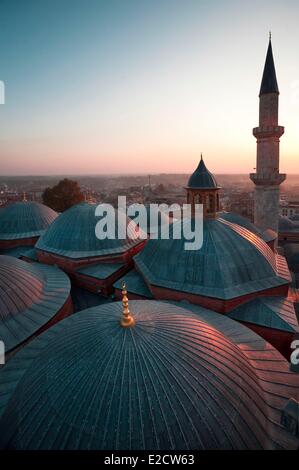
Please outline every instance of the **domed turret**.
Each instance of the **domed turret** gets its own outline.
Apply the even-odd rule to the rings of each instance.
[[[191,212],[193,216],[195,212],[195,204],[203,204],[203,216],[206,217],[215,218],[219,209],[219,187],[214,176],[206,167],[201,154],[201,158],[198,167],[190,177],[186,188],[187,192],[187,203],[191,205]]]

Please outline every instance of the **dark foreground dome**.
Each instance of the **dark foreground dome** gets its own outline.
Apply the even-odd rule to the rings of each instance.
[[[42,265],[30,264],[10,256],[0,256],[0,340],[4,341],[6,352],[11,351],[33,335],[42,327],[46,325],[56,315],[62,311],[69,298],[70,292],[70,282],[68,277],[61,271],[56,268]]]
[[[118,223],[128,226],[131,236],[123,239],[109,239],[107,238],[102,240],[96,237],[95,229],[99,218],[94,214],[98,205],[87,203],[81,203],[76,205],[59,215],[59,216],[47,231],[38,241],[36,248],[40,250],[70,258],[77,259],[82,258],[104,256],[123,253],[139,244],[141,240],[136,235],[134,222],[127,218],[123,219],[116,216],[116,228]]]
[[[57,216],[57,213],[50,208],[42,204],[35,202],[16,202],[0,210],[0,241],[11,240],[16,240],[37,237],[41,235],[49,226]]]
[[[230,299],[252,293],[288,284],[290,280],[289,272],[284,258],[276,255],[262,239],[245,228],[222,219],[203,219],[203,243],[201,249],[185,250],[186,239],[173,239],[172,235],[176,222],[170,227],[170,239],[150,239],[144,248],[134,259],[136,265],[149,285],[219,299]],[[182,223],[189,224],[189,220],[185,219]]]
[[[56,325],[16,355],[0,373],[0,448],[17,449],[213,449],[250,449],[294,447],[299,443],[279,425],[281,409],[288,400],[289,394],[298,392],[286,362],[273,348],[247,329],[231,320],[203,309],[196,314],[176,305],[153,301],[132,301],[129,306],[136,325],[124,329],[120,324],[122,308],[120,303],[104,304],[74,315]]]

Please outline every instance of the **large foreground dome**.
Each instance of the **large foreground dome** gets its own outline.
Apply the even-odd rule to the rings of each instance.
[[[0,210],[0,241],[11,240],[16,240],[28,238],[38,237],[47,229],[57,216],[57,213],[50,208],[42,204],[35,202],[27,202],[18,202],[11,204]]]
[[[8,352],[15,348],[29,338],[50,321],[61,311],[69,299],[70,291],[70,282],[68,277],[61,271],[56,268],[34,264],[30,264],[10,256],[0,256],[0,340],[4,341],[6,352]]]
[[[124,329],[120,324],[122,308],[120,303],[101,305],[72,316],[56,325],[15,356],[0,375],[0,447],[12,449],[249,449],[293,447],[298,443],[279,424],[281,408],[287,401],[288,395],[297,390],[283,358],[256,335],[234,321],[202,309],[202,317],[176,305],[153,301],[131,301],[130,309],[135,321],[135,325]],[[267,359],[271,349],[271,365]],[[275,410],[271,405],[275,396]],[[267,386],[263,380],[266,372]],[[254,347],[254,356],[249,352]]]

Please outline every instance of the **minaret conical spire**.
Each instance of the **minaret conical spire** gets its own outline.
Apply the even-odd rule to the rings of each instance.
[[[269,93],[279,93],[274,62],[272,49],[271,36],[271,31],[269,34],[269,42],[268,47],[264,69],[262,79],[259,96]]]

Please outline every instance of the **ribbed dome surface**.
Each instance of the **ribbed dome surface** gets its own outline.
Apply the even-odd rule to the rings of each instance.
[[[96,204],[82,203],[72,207],[60,215],[42,237],[38,241],[35,248],[67,257],[74,258],[79,258],[101,256],[122,253],[126,251],[140,243],[140,239],[132,239],[136,234],[135,229],[136,225],[128,217],[124,220],[116,215],[116,230],[118,226],[118,223],[128,225],[132,238],[120,239],[97,239],[95,231],[96,225],[100,218],[95,216]]]
[[[35,237],[41,235],[49,226],[57,216],[57,213],[50,208],[42,204],[35,202],[16,202],[0,210],[0,240],[11,240]]]
[[[146,233],[151,234],[160,234],[163,227],[168,225],[174,221],[163,211],[159,211],[155,206],[145,205],[146,213],[146,217],[143,223],[139,223],[140,228]],[[136,220],[134,216],[128,216],[133,220],[135,219],[137,224],[138,222],[137,218]],[[136,208],[137,211],[139,206],[137,203]]]
[[[219,219],[206,219],[203,223],[203,244],[200,249],[187,251],[184,246],[186,239],[173,239],[172,234],[169,240],[149,240],[144,248],[134,259],[138,269],[150,284],[220,299],[229,299],[249,293],[266,289],[287,283],[289,279],[288,269],[280,269],[280,264],[277,257],[261,238],[242,227],[219,218]],[[175,226],[175,222],[170,228],[170,235]],[[185,220],[185,224],[190,222]]]
[[[57,269],[52,267],[28,263],[13,257],[1,255],[0,258],[0,339],[4,341],[6,350],[9,351],[17,346],[28,338],[53,317],[60,309],[64,304],[70,293],[70,282],[68,278],[64,273]]]
[[[253,223],[251,223],[249,219],[238,214],[231,212],[220,212],[218,216],[225,220],[226,220],[235,224],[237,224],[262,238],[265,242],[268,242],[274,240],[277,236],[277,234],[273,231],[268,230],[264,232],[260,231]]]
[[[206,167],[204,162],[202,158],[201,159],[198,165],[198,166],[192,175],[190,176],[187,187],[189,188],[198,189],[210,189],[217,188],[218,186],[216,180],[214,176]]]
[[[0,317],[2,321],[9,315],[13,315],[21,312],[38,301],[42,293],[45,279],[41,271],[34,265],[9,256],[0,256]]]
[[[31,354],[31,364],[16,355],[18,370],[22,377],[5,409],[0,422],[0,447],[15,449],[228,449],[261,448],[271,446],[267,428],[267,415],[262,388],[255,371],[241,349],[220,331],[183,308],[167,303],[152,301],[131,301],[130,308],[136,322],[135,326],[127,329],[120,327],[121,303],[97,306],[68,318],[48,331],[32,344],[36,356]]]

